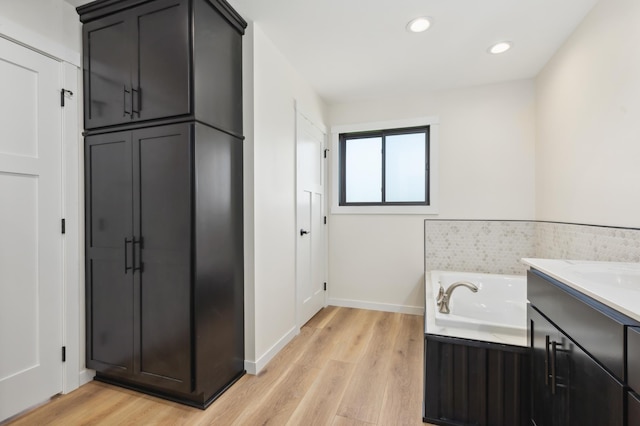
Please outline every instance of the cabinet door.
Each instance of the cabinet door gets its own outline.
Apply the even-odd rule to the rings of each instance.
[[[186,0],[158,0],[85,24],[83,28],[85,94],[85,128],[90,129],[136,121],[170,117],[190,113],[190,94],[189,90],[190,58],[188,5]]]
[[[627,408],[628,426],[640,426],[640,399],[637,393],[630,391],[628,393],[628,403]]]
[[[133,119],[138,120],[146,120],[190,113],[189,78],[190,72],[189,37],[190,33],[188,15],[187,0],[162,0],[152,2],[134,9],[131,13],[136,34],[137,46],[135,57],[136,66],[133,76]]]
[[[568,424],[568,414],[565,408],[567,398],[566,375],[562,371],[565,365],[563,353],[558,357],[558,342],[561,338],[556,328],[533,308],[529,306],[528,310],[530,341],[532,349],[532,374],[531,378],[532,386],[532,405],[531,410],[532,422],[537,426],[550,426],[555,425],[564,426]],[[553,342],[556,342],[555,359],[553,349]]]
[[[131,35],[130,25],[126,18],[126,13],[122,12],[83,25],[84,87],[85,95],[84,116],[86,129],[112,125],[130,121],[132,104],[131,79],[132,44],[135,40]]]
[[[625,394],[623,386],[585,352],[563,335],[562,351],[566,353],[569,361],[569,404],[568,408],[570,424],[575,426],[590,425],[622,426],[624,419],[624,400]]]
[[[530,340],[532,347],[532,422],[537,426],[555,425],[560,426],[570,425],[574,426],[595,425],[622,426],[624,409],[624,389],[622,385],[585,352],[534,309],[530,307],[528,311],[530,326]]]
[[[91,368],[112,374],[128,375],[132,373],[134,310],[133,298],[132,181],[131,135],[128,131],[88,137],[85,142],[86,252],[87,365]]]
[[[134,234],[140,237],[136,244],[136,258],[142,262],[137,265],[141,270],[136,295],[136,305],[140,308],[137,320],[135,356],[137,377],[146,383],[184,392],[192,391],[191,374],[191,229],[191,126],[186,124],[147,128],[133,132],[134,190]]]

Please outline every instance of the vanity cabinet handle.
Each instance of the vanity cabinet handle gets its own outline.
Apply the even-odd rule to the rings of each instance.
[[[550,338],[547,334],[547,336],[545,336],[545,359],[544,363],[545,367],[545,386],[549,386],[549,354]]]
[[[556,361],[557,347],[557,342],[553,341],[551,344],[552,348],[551,365],[551,391],[552,395],[555,395],[556,391],[556,367],[557,359]]]

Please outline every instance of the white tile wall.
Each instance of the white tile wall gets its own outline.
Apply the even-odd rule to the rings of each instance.
[[[524,257],[552,258],[563,259],[605,261],[640,262],[640,230],[584,225],[544,222],[518,221],[471,221],[425,220],[425,270],[452,270],[466,272],[479,272],[509,274],[525,274],[526,268],[518,261]]]
[[[535,249],[535,226],[534,222],[502,221],[439,221],[425,220],[425,270],[447,270],[465,272],[475,272],[509,274],[524,274],[527,268],[518,261],[524,257],[534,257]]]
[[[584,225],[538,222],[536,226],[535,237],[536,257],[543,258],[551,258],[579,260],[630,262],[640,262],[640,230],[634,229],[624,229]]]

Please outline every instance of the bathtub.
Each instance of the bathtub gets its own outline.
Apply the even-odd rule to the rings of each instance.
[[[527,306],[526,275],[505,275],[442,271],[431,271],[426,278],[426,300],[425,331],[429,333],[524,346],[526,345],[526,310]],[[475,284],[479,289],[475,293],[461,285],[452,292],[449,303],[450,313],[446,314],[438,312],[436,298],[440,285],[446,290],[450,285],[459,281],[466,281]]]

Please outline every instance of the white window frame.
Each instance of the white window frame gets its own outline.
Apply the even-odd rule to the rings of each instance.
[[[438,134],[439,120],[437,116],[429,116],[409,119],[333,126],[331,130],[331,158],[332,162],[331,173],[331,214],[405,214],[434,215],[438,214]],[[360,206],[339,206],[340,173],[339,160],[339,135],[343,133],[349,133],[373,131],[387,129],[395,129],[415,127],[429,126],[429,196],[430,206],[394,206],[390,205]]]

